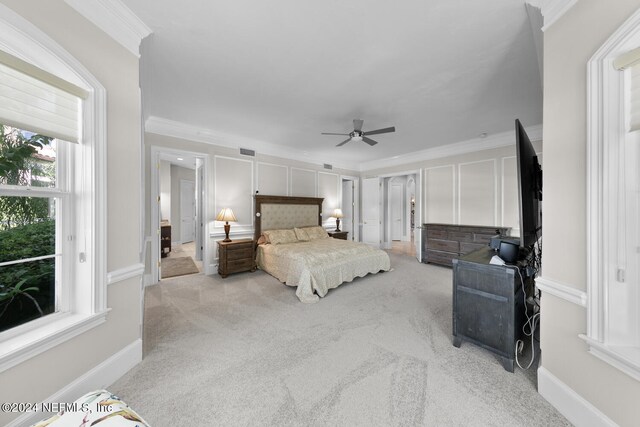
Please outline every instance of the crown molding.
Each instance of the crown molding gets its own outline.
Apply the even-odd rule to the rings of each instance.
[[[549,28],[559,19],[572,7],[579,1],[577,0],[538,0],[528,2],[534,6],[539,7],[544,18],[544,25],[541,31],[545,31]]]
[[[321,159],[297,150],[271,143],[251,138],[217,132],[210,129],[196,127],[182,122],[174,121],[154,116],[150,116],[145,122],[145,132],[235,149],[246,148],[255,150],[257,154],[261,154],[320,165],[328,163],[338,168],[363,172],[374,169],[405,165],[410,163],[447,157],[515,145],[514,133],[510,131],[492,135],[486,138],[476,138],[469,140],[396,156],[365,162],[336,163],[334,159]],[[537,141],[542,140],[542,124],[525,128],[531,141]]]
[[[513,130],[488,136],[487,138],[477,138],[427,149],[388,158],[360,163],[360,172],[376,169],[403,165],[423,161],[465,154],[475,152],[511,146],[515,144],[515,138]],[[527,127],[526,131],[531,141],[537,141],[542,140],[542,125],[534,125],[536,126]]]
[[[87,19],[132,53],[139,58],[140,54],[139,48],[142,40],[153,32],[151,29],[126,6],[119,0],[63,0],[70,6]]]
[[[336,158],[328,159],[323,159],[296,149],[260,140],[241,136],[214,131],[210,129],[196,127],[182,122],[174,121],[154,116],[150,116],[145,122],[145,131],[149,133],[173,137],[229,148],[239,149],[243,148],[255,150],[257,154],[273,156],[317,165],[330,164],[335,168],[359,171],[359,164],[355,162],[335,162]]]

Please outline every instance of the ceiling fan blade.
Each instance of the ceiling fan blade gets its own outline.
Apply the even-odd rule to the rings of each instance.
[[[365,131],[364,134],[367,135],[372,135],[386,133],[395,132],[395,127],[387,127],[389,128],[385,128],[371,131]]]
[[[369,138],[365,136],[362,137],[362,138],[364,142],[370,145],[371,146],[376,145],[378,142]]]
[[[342,146],[348,142],[351,141],[351,138],[348,139],[336,145],[336,147],[338,147]]]
[[[320,133],[323,135],[336,135],[347,136],[350,134],[338,133]]]
[[[364,120],[358,119],[354,119],[353,122],[354,126],[354,130],[357,131],[362,131],[363,121]]]

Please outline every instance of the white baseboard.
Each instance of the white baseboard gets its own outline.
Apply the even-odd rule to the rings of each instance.
[[[576,427],[598,427],[602,426],[613,427],[617,427],[617,424],[568,386],[543,367],[539,367],[537,372],[538,378],[538,392]]]
[[[99,389],[107,388],[142,360],[142,340],[138,339],[107,359],[43,401],[46,403],[53,402],[72,402],[83,395],[91,391]],[[29,426],[50,415],[40,412],[30,412],[22,415],[8,424],[7,427],[12,427]]]
[[[145,274],[143,277],[143,283],[145,287],[151,285],[156,283],[153,283],[152,274]]]

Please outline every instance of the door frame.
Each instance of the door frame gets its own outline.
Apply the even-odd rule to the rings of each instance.
[[[422,258],[421,230],[423,221],[422,217],[424,209],[423,208],[423,196],[422,192],[424,179],[423,168],[410,170],[379,175],[378,178],[382,179],[395,177],[396,176],[402,176],[415,175],[415,181],[416,209],[415,216],[414,241],[416,245],[416,256],[419,262]],[[382,203],[380,209],[385,209],[384,203]]]
[[[353,204],[354,202],[353,211],[353,230],[354,232],[353,237],[353,241],[359,242],[361,233],[360,232],[361,225],[360,210],[360,178],[355,176],[343,175],[339,175],[340,185],[340,192],[339,197],[342,208],[342,202],[343,198],[342,191],[342,181],[353,181]]]
[[[151,206],[150,231],[151,245],[151,253],[150,257],[151,265],[151,279],[149,285],[157,284],[160,280],[159,274],[160,258],[160,218],[159,199],[160,195],[159,186],[159,182],[160,178],[159,174],[160,154],[167,154],[175,156],[185,155],[198,157],[202,159],[203,163],[203,184],[201,193],[203,210],[203,219],[211,217],[209,210],[209,182],[210,160],[208,153],[202,152],[191,151],[152,145],[150,148],[150,156],[151,192],[149,201]],[[210,252],[209,244],[210,242],[203,239],[203,271],[204,275],[208,275],[213,274],[208,261]],[[209,221],[203,221],[202,230],[202,235],[206,238],[209,234]]]

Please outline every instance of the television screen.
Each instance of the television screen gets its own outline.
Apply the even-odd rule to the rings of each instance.
[[[542,171],[534,148],[524,128],[517,118],[515,123],[516,131],[516,143],[518,175],[520,231],[520,246],[526,248],[533,246],[537,241],[541,235],[542,224],[541,211],[542,191]]]

